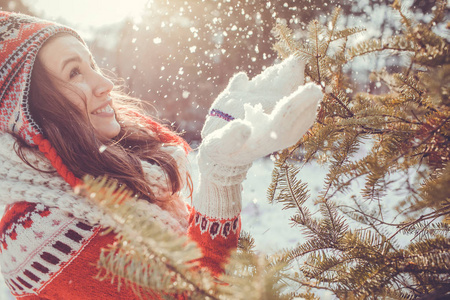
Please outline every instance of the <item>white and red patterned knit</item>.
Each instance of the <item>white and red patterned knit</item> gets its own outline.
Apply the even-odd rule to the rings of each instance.
[[[0,224],[0,267],[5,280],[13,295],[21,299],[138,299],[131,289],[124,286],[118,291],[117,282],[101,281],[94,278],[98,273],[96,265],[101,249],[113,243],[115,238],[113,233],[102,235],[101,229],[107,227],[110,220],[87,201],[71,192],[72,188],[56,173],[42,173],[28,166],[17,156],[14,150],[15,139],[8,133],[0,133],[0,201],[8,204]],[[177,219],[184,211],[167,211],[154,204],[148,203],[148,215],[174,231],[187,234],[191,239],[197,242],[203,254],[200,263],[214,274],[220,274],[231,250],[236,248],[240,230],[240,221],[239,214],[230,218],[214,218],[200,213],[186,204],[185,220]],[[151,177],[156,178],[155,185],[162,183],[158,181],[160,169],[148,163],[144,169]],[[44,168],[51,169],[51,164],[39,161],[40,157],[27,152],[27,157],[34,163]],[[150,299],[159,299],[159,295],[143,292]],[[175,195],[181,199],[170,199],[182,202],[181,194]],[[230,214],[224,210],[224,215]]]

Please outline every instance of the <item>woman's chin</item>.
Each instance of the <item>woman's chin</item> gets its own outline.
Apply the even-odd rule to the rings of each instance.
[[[118,122],[115,119],[108,124],[102,124],[102,126],[94,126],[97,132],[99,139],[104,142],[111,140],[119,134],[121,128]]]

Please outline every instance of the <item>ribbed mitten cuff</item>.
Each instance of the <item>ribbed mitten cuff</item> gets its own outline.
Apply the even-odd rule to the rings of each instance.
[[[214,219],[231,219],[240,214],[242,206],[241,201],[241,195],[242,187],[241,183],[232,185],[222,186],[205,179],[201,179],[197,192],[194,196],[193,203],[195,210],[204,215]]]

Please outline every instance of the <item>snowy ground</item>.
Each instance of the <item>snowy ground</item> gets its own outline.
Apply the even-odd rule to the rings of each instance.
[[[280,249],[294,246],[301,238],[298,229],[292,228],[289,223],[289,218],[292,212],[288,211],[283,211],[281,205],[270,205],[266,199],[267,188],[271,181],[271,174],[273,166],[273,162],[268,159],[262,159],[255,162],[253,166],[249,171],[247,179],[244,183],[243,198],[242,225],[242,229],[250,233],[255,238],[256,248],[260,251],[268,254]],[[315,187],[323,181],[324,172],[319,169],[311,169],[310,171],[306,170],[303,174],[308,174],[307,178],[302,178],[312,185],[309,186]],[[5,285],[0,273],[0,300],[7,300],[14,299],[10,294],[8,289]],[[197,171],[192,164],[192,170],[194,182],[197,176]],[[2,215],[3,207],[0,208]]]

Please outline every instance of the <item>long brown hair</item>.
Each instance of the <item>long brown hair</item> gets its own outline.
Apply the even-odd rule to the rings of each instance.
[[[113,107],[121,128],[119,135],[106,143],[101,142],[97,136],[95,130],[86,117],[86,112],[81,111],[56,88],[57,79],[48,72],[38,57],[35,62],[33,67],[29,97],[30,110],[34,120],[41,128],[46,139],[48,139],[59,155],[63,162],[76,177],[81,178],[87,174],[94,176],[106,175],[124,184],[141,197],[151,202],[155,202],[162,199],[156,199],[150,189],[142,168],[141,159],[158,165],[165,171],[169,187],[173,193],[179,191],[182,184],[176,161],[172,156],[161,150],[163,142],[156,133],[152,134],[148,124],[142,124],[142,118],[136,118],[136,113],[141,113],[141,109],[136,100],[116,91],[112,91]],[[22,149],[28,146],[23,142],[18,144],[17,152],[24,162],[33,167],[27,160]]]

